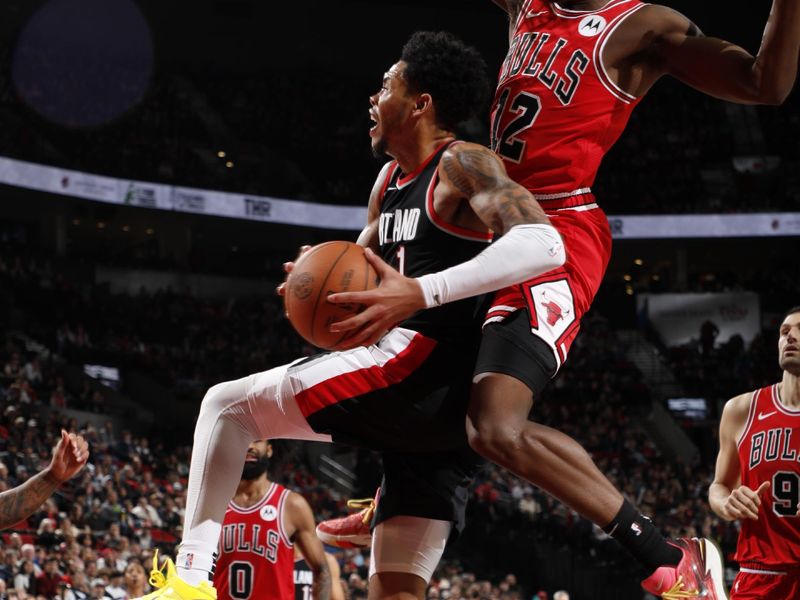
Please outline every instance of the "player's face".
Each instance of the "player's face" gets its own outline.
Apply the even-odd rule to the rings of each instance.
[[[272,455],[272,448],[269,442],[265,440],[252,442],[248,448],[243,469],[242,479],[249,480],[255,479],[266,473],[269,465],[269,460]]]
[[[780,368],[794,375],[800,376],[800,312],[788,315],[780,326],[778,346]]]
[[[401,61],[394,64],[384,76],[380,90],[370,98],[370,116],[374,123],[369,133],[372,141],[373,153],[378,157],[388,154],[393,156],[392,145],[403,133],[403,127],[408,121],[414,106],[414,98],[409,94],[404,76],[405,68],[405,63]]]

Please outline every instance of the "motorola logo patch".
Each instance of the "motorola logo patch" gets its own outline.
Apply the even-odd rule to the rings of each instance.
[[[607,22],[604,17],[596,15],[587,15],[579,22],[578,31],[583,37],[593,37],[598,35],[607,27]]]

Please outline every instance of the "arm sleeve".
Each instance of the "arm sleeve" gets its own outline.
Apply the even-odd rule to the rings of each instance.
[[[439,272],[421,276],[417,279],[422,288],[427,308],[436,306],[493,291],[522,282],[562,266],[567,258],[561,237],[553,226],[541,224],[522,224],[513,227],[499,239],[472,259]]]

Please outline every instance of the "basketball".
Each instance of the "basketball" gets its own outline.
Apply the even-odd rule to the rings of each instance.
[[[284,299],[285,311],[289,320],[299,335],[313,345],[323,349],[332,349],[345,340],[352,332],[330,332],[330,325],[360,312],[364,306],[349,304],[334,304],[327,301],[328,295],[339,292],[370,290],[378,285],[378,276],[367,260],[362,246],[348,241],[331,241],[315,245],[299,258],[287,278]]]

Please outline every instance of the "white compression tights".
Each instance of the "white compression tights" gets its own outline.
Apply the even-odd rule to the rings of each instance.
[[[330,441],[330,436],[315,433],[309,426],[300,411],[286,377],[287,366],[282,366],[237,380],[218,384],[208,390],[202,402],[195,429],[187,493],[187,501],[181,546],[176,561],[179,575],[191,585],[208,578],[213,568],[213,555],[216,550],[227,505],[234,494],[240,479],[248,446],[253,441],[261,439],[286,439]]]

